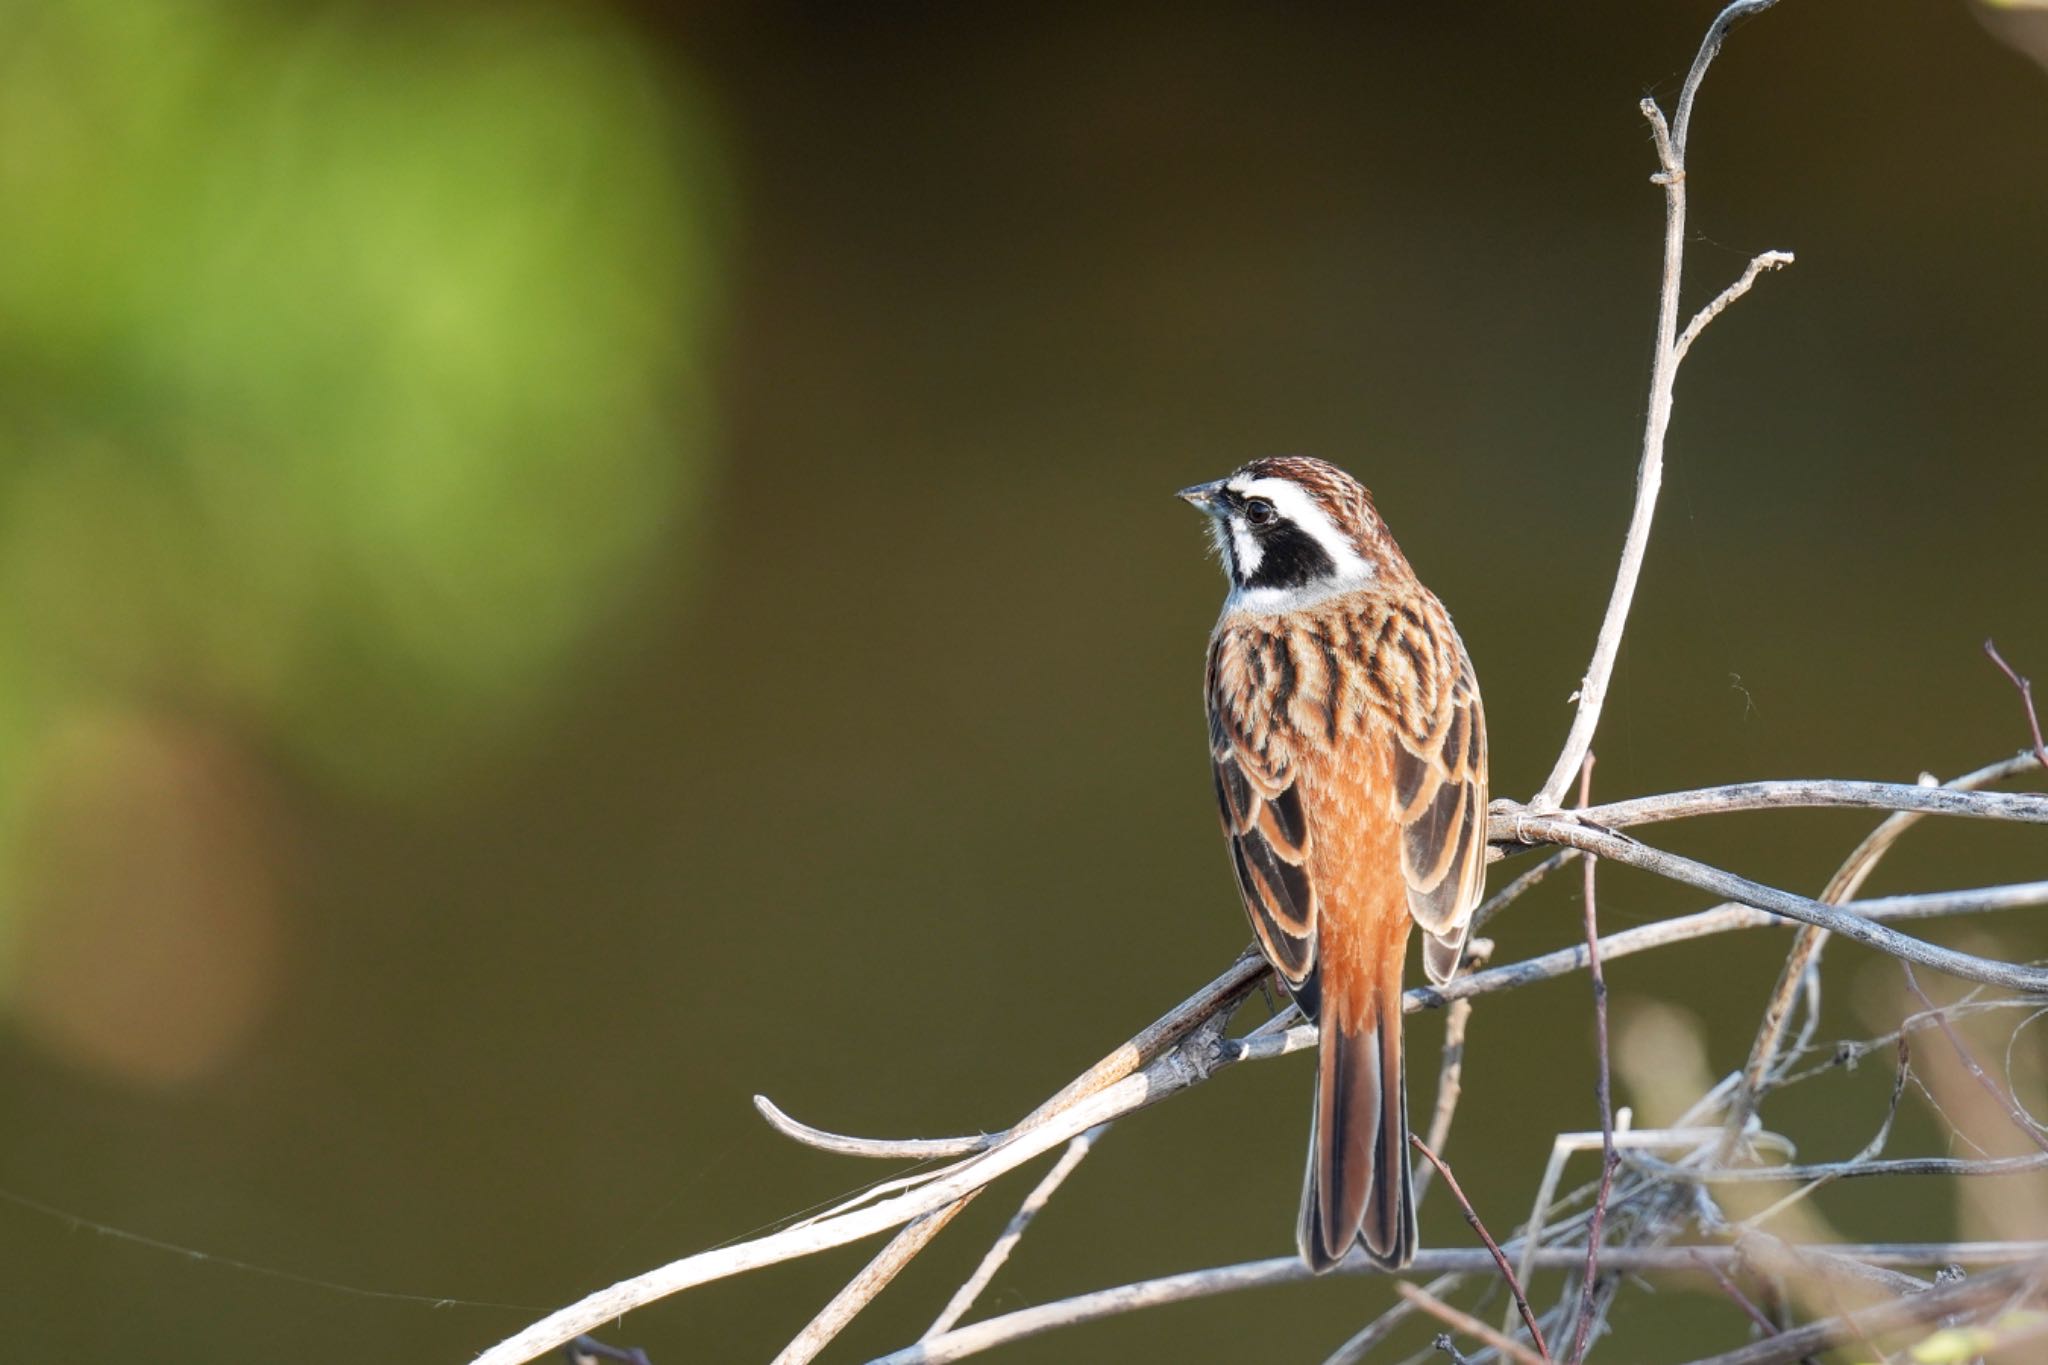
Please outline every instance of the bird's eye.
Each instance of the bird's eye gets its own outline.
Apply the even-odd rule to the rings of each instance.
[[[1262,498],[1252,498],[1247,500],[1244,506],[1244,514],[1247,522],[1252,526],[1259,527],[1269,525],[1277,519],[1278,512],[1272,503]]]

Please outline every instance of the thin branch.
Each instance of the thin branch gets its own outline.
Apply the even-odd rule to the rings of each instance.
[[[1671,416],[1676,377],[1680,362],[1678,319],[1687,209],[1685,155],[1692,114],[1699,88],[1733,21],[1768,8],[1776,0],[1735,0],[1714,19],[1684,81],[1670,127],[1654,101],[1643,100],[1643,110],[1652,127],[1661,169],[1653,179],[1665,190],[1666,223],[1650,393],[1641,450],[1636,498],[1614,584],[1589,667],[1582,680],[1572,726],[1552,771],[1530,805],[1539,810],[1556,810],[1594,740],[1644,559],[1662,480],[1665,439]]]
[[[1603,1225],[1618,1162],[1611,1094],[1607,991],[1598,950],[1596,886],[1597,856],[1583,856],[1583,920],[1594,1006],[1597,1060],[1596,1095],[1601,1122],[1602,1169],[1587,1236],[1584,1271],[1573,1342],[1568,1358],[1570,1365],[1580,1365],[1591,1342]],[[1596,757],[1588,751],[1580,772],[1579,805],[1582,811],[1590,802],[1590,781]]]
[[[2048,770],[2048,743],[2044,743],[2042,727],[2033,700],[2031,679],[2018,673],[2002,656],[1991,639],[1987,638],[1983,645],[1983,650],[2019,691],[2031,734],[2034,756],[2044,770]]]
[[[1814,970],[1827,938],[1826,930],[1805,925],[1796,936],[1757,1031],[1744,1072],[1743,1087],[1731,1104],[1725,1121],[1732,1133],[1744,1124],[1770,1085],[1795,993]],[[1818,898],[1824,903],[1837,905],[1854,896],[1887,853],[1906,832],[1924,818],[1925,811],[1896,812],[1883,821],[1844,860]],[[2031,763],[2029,756],[2019,755],[1985,766],[1940,785],[1953,790],[1973,790],[2027,770]],[[1923,773],[1920,786],[1934,785],[1931,775]]]
[[[2036,907],[2048,903],[2048,882],[1970,891],[1901,896],[1849,902],[1836,908],[1875,923]],[[1600,954],[1607,961],[1726,932],[1789,924],[1785,918],[1750,906],[1732,903],[1616,932],[1600,939]],[[1413,987],[1407,992],[1408,1008],[1439,1008],[1455,1000],[1563,977],[1586,968],[1589,955],[1581,944],[1459,978],[1442,987]]]
[[[1729,1168],[1702,1168],[1683,1166],[1648,1157],[1630,1155],[1628,1164],[1667,1180],[1704,1184],[1793,1182],[1891,1176],[1998,1177],[2048,1170],[2048,1152],[2013,1157],[1972,1159],[1941,1157],[1905,1158]]]
[[[766,1096],[757,1094],[751,1098],[757,1110],[770,1125],[785,1136],[809,1146],[837,1154],[871,1158],[916,1160],[962,1156],[987,1149],[997,1141],[1000,1135],[987,1134],[949,1138],[925,1139],[877,1139],[838,1134],[806,1124],[789,1115]]]
[[[1314,1277],[1298,1257],[1289,1255],[1177,1274],[1092,1292],[986,1319],[880,1357],[872,1365],[942,1365],[1020,1340],[1130,1312],[1250,1290],[1307,1282]],[[2048,1241],[1902,1244],[1837,1244],[1803,1249],[1879,1266],[1998,1265],[2033,1262],[2048,1256]],[[1744,1264],[1744,1253],[1735,1247],[1714,1244],[1665,1247],[1613,1247],[1604,1258],[1609,1271],[1636,1274],[1698,1274],[1697,1256],[1724,1267]],[[1424,1249],[1401,1274],[1432,1276],[1493,1273],[1491,1255],[1480,1248]],[[1535,1253],[1534,1266],[1541,1270],[1577,1269],[1583,1256],[1578,1248],[1545,1248]],[[1328,1274],[1384,1277],[1387,1273],[1362,1256],[1351,1256]]]
[[[1522,1287],[1500,1246],[1487,1229],[1449,1168],[1432,1148],[1411,1133],[1410,1142],[1442,1177],[1456,1199],[1468,1223],[1495,1261],[1501,1277],[1511,1292],[1518,1310],[1540,1357],[1546,1362],[1551,1360],[1549,1349]]]
[[[1549,875],[1580,856],[1575,849],[1559,849],[1524,871],[1484,901],[1474,912],[1469,925],[1469,933],[1479,934],[1494,916],[1520,898]],[[1504,836],[1490,831],[1490,838],[1498,839]],[[1489,857],[1496,855],[1500,850],[1489,848]]]
[[[1985,1070],[1948,1019],[1945,1011],[1938,1009],[1922,989],[1910,966],[1902,964],[1909,989],[1926,1010],[1930,1012],[1966,1070],[1996,1105],[2000,1107],[2018,1130],[2044,1154],[2048,1154],[2048,1136],[2042,1133],[2013,1096],[2005,1091]]]
[[[1435,1297],[1420,1287],[1406,1281],[1396,1281],[1394,1286],[1397,1294],[1406,1301],[1455,1330],[1479,1339],[1495,1350],[1523,1365],[1544,1365],[1548,1355],[1542,1357],[1483,1322]]]
[[[775,1358],[772,1365],[807,1365],[909,1264],[950,1221],[972,1201],[972,1194],[911,1221],[836,1295]]]
[[[1794,1244],[1753,1227],[1739,1229],[1732,1242],[1743,1263],[1762,1273],[1790,1280],[1816,1280],[1832,1291],[1850,1291],[1861,1296],[1895,1297],[1926,1290],[1927,1281],[1900,1272],[1897,1265],[1851,1254],[1849,1248]]]
[[[1023,1121],[989,1148],[931,1175],[920,1187],[859,1208],[739,1244],[689,1256],[605,1288],[540,1320],[479,1356],[477,1365],[517,1365],[646,1304],[693,1286],[860,1240],[943,1207],[1105,1120],[1135,1111],[1203,1080],[1227,1064],[1281,1055],[1313,1045],[1314,1031],[1305,1027],[1258,1039],[1218,1041],[1188,1050],[1181,1045],[1256,987],[1268,970],[1260,959],[1245,957],[1039,1106],[1037,1127]],[[1474,973],[1439,988],[1412,988],[1403,1003],[1411,1011],[1565,975],[1586,965],[1582,946],[1531,961]],[[2048,886],[1859,902],[1840,909],[1867,933],[1880,929],[1875,920],[2043,903]],[[1604,959],[1711,934],[1773,923],[1772,916],[1732,907],[1624,931],[1600,942]],[[1599,855],[1627,862],[1643,848],[1631,840],[1563,823],[1570,837],[1610,841],[1594,845]],[[1727,883],[1808,906],[1805,901],[1729,876]],[[1527,816],[1524,822],[1545,838],[1546,822]]]
[[[1427,1132],[1428,1155],[1445,1147],[1462,1091],[1462,1074],[1468,1029],[1473,1007],[1470,998],[1453,1001],[1447,1014],[1432,1116]],[[1464,958],[1471,969],[1477,970],[1490,960],[1495,945],[1489,938],[1468,938]],[[1414,1177],[1414,1200],[1419,1209],[1436,1169],[1436,1159],[1432,1154],[1431,1160]]]
[[[1073,1139],[1060,1159],[1027,1197],[973,1272],[957,1291],[920,1339],[928,1340],[951,1330],[970,1309],[1004,1263],[1033,1220],[1086,1156],[1105,1131],[1108,1125],[1099,1125]]]
[[[1722,1268],[1706,1258],[1695,1254],[1693,1258],[1716,1282],[1723,1291],[1767,1337],[1778,1335],[1780,1330],[1757,1306]]]
[[[1641,843],[1627,836],[1586,825],[1567,815],[1547,816],[1524,814],[1513,818],[1521,838],[1562,844],[1717,894],[1723,897],[1831,931],[1902,959],[1957,977],[2026,994],[2048,995],[2048,970],[1993,961],[1913,939],[1856,914],[1750,880]]]
[[[1824,779],[1750,782],[1643,797],[1592,807],[1580,814],[1584,821],[1608,829],[1743,810],[1771,810],[1793,808],[1839,808],[1891,810],[2048,824],[2048,794],[1971,791],[1956,787]],[[1489,830],[1496,842],[1516,839],[1519,808],[1500,802],[1499,828]]]
[[[1683,360],[1694,341],[1714,319],[1736,300],[1749,292],[1762,272],[1794,264],[1794,253],[1774,250],[1762,253],[1752,259],[1739,279],[1727,287],[1693,317],[1675,344],[1676,359]]]
[[[1808,1324],[1743,1348],[1695,1361],[1692,1365],[1791,1365],[1809,1355],[1852,1340],[1865,1333],[1883,1334],[2006,1303],[2014,1297],[2036,1294],[2048,1266],[2039,1260],[1930,1289],[1915,1295],[1859,1311],[1852,1322],[1847,1315]]]

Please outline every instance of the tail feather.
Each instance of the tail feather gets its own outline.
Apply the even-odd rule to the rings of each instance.
[[[1313,1272],[1320,1273],[1338,1265],[1355,1241],[1363,1240],[1369,1257],[1382,1266],[1399,1269],[1411,1259],[1417,1243],[1414,1201],[1410,1171],[1399,990],[1381,991],[1356,1028],[1342,1028],[1335,1010],[1324,1011],[1312,1132],[1297,1239],[1300,1255]]]

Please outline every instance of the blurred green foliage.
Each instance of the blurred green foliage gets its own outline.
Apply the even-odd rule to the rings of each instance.
[[[19,817],[16,775],[64,708],[144,704],[221,714],[326,777],[392,795],[463,759],[545,693],[602,610],[649,560],[701,476],[709,427],[701,352],[718,299],[721,201],[715,139],[702,110],[600,13],[514,6],[285,10],[200,0],[84,0],[0,8],[0,565],[0,809]]]

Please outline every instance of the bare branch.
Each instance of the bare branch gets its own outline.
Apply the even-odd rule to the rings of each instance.
[[[1457,1201],[1468,1223],[1493,1258],[1503,1280],[1511,1292],[1518,1310],[1540,1357],[1547,1362],[1551,1359],[1549,1349],[1522,1287],[1499,1245],[1481,1220],[1450,1169],[1436,1153],[1420,1139],[1411,1134],[1410,1141],[1436,1171],[1441,1174]]]
[[[956,1157],[987,1149],[997,1141],[999,1135],[982,1135],[932,1139],[872,1139],[834,1133],[804,1123],[789,1115],[766,1096],[757,1094],[752,1098],[756,1109],[770,1125],[785,1136],[809,1146],[843,1155],[888,1159],[923,1159]]]
[[[1470,933],[1478,934],[1492,918],[1520,898],[1549,875],[1580,856],[1575,849],[1559,849],[1524,871],[1488,898],[1475,910],[1470,923]],[[1497,839],[1505,836],[1493,831],[1490,823],[1488,837]],[[1500,851],[1489,847],[1489,856],[1497,856]]]
[[[1835,780],[1786,780],[1745,783],[1631,799],[1588,808],[1579,818],[1608,829],[1735,811],[1798,808],[1855,808],[1903,811],[2048,824],[2048,795],[1974,791],[1958,787]],[[1523,809],[1508,803],[1496,803],[1498,828],[1489,827],[1492,838],[1512,840]]]
[[[1744,1070],[1743,1088],[1732,1103],[1725,1121],[1732,1133],[1742,1127],[1772,1082],[1772,1075],[1795,994],[1814,971],[1827,937],[1825,930],[1805,925],[1796,937],[1766,1008]],[[1899,838],[1925,816],[1923,811],[1897,812],[1881,822],[1845,859],[1819,897],[1822,902],[1837,905],[1854,896]],[[2032,761],[2027,755],[2018,755],[1981,768],[1940,785],[1957,790],[1973,790],[2027,770]],[[1920,786],[1934,785],[1931,775],[1923,773]]]
[[[847,1284],[775,1358],[772,1365],[807,1365],[885,1288],[974,1197],[970,1195],[911,1221]]]
[[[1140,1310],[1243,1291],[1310,1281],[1312,1275],[1298,1257],[1284,1256],[1183,1273],[1097,1291],[987,1319],[881,1357],[872,1365],[944,1365],[1013,1342],[1064,1328]],[[1878,1266],[1997,1265],[2032,1262],[2048,1256],[2048,1241],[1908,1244],[1839,1244],[1803,1249]],[[1610,1271],[1638,1274],[1698,1274],[1698,1257],[1725,1268],[1743,1263],[1744,1253],[1731,1246],[1609,1247],[1604,1260]],[[1425,1249],[1418,1251],[1403,1275],[1489,1274],[1494,1268],[1490,1254],[1479,1248]],[[1535,1253],[1533,1264],[1544,1271],[1577,1269],[1583,1254],[1578,1248],[1546,1248]],[[1348,1257],[1331,1274],[1383,1277],[1386,1273],[1361,1255]]]
[[[1749,292],[1762,272],[1793,264],[1795,259],[1793,253],[1782,251],[1767,251],[1753,258],[1738,280],[1728,286],[1693,317],[1675,344],[1676,358],[1682,361],[1694,341],[1714,319],[1736,300]]]
[[[1452,1001],[1447,1015],[1433,1110],[1427,1137],[1429,1163],[1413,1176],[1414,1197],[1418,1209],[1426,1194],[1431,1178],[1440,1163],[1433,1154],[1446,1146],[1457,1106],[1462,1095],[1462,1070],[1472,1005],[1469,998]],[[1463,959],[1470,969],[1477,970],[1490,960],[1495,945],[1489,938],[1468,938]]]
[[[1647,846],[1627,836],[1587,826],[1570,817],[1523,814],[1512,818],[1518,835],[1529,840],[1563,844],[1798,921],[1818,926],[1905,960],[1967,980],[2033,995],[2048,995],[2048,970],[1993,961],[1910,938],[1857,914],[1749,880],[1696,861]]]
[[[1950,1022],[1945,1011],[1938,1009],[1922,989],[1910,966],[1902,964],[1909,989],[1925,1009],[1930,1012],[1966,1070],[1997,1106],[2001,1107],[2018,1131],[2048,1156],[2048,1135],[2043,1134],[2012,1095],[2005,1091],[1985,1070]]]
[[[1568,1357],[1569,1365],[1580,1365],[1591,1343],[1603,1225],[1618,1162],[1611,1091],[1607,990],[1598,950],[1596,886],[1597,856],[1583,856],[1583,921],[1594,1008],[1597,1065],[1596,1096],[1601,1123],[1602,1165],[1598,1191],[1588,1228],[1583,1279],[1571,1349]],[[1580,771],[1579,806],[1582,812],[1590,803],[1590,783],[1596,756],[1588,750]]]
[[[2048,770],[2048,742],[2044,742],[2042,728],[2033,700],[2031,679],[2018,673],[2002,656],[1991,639],[1986,638],[1983,650],[2019,691],[2031,734],[2034,756],[2044,770]]]
[[[2015,1157],[1972,1159],[1941,1157],[1848,1160],[1839,1162],[1731,1168],[1694,1168],[1631,1154],[1627,1163],[1669,1180],[1706,1184],[1792,1182],[1890,1176],[1997,1177],[2048,1171],[2048,1152]]]
[[[1999,1306],[2015,1298],[2038,1294],[2043,1275],[2048,1275],[2048,1265],[2039,1260],[1930,1289],[1909,1297],[1857,1312],[1853,1322],[1847,1314],[1796,1328],[1743,1348],[1697,1361],[1692,1365],[1788,1365],[1823,1350],[1868,1334],[1883,1334],[1944,1319],[1951,1315]]]
[[[1723,9],[1710,26],[1685,80],[1670,127],[1653,100],[1642,102],[1657,145],[1660,169],[1654,179],[1664,190],[1667,217],[1650,392],[1639,465],[1637,492],[1619,566],[1589,667],[1582,681],[1572,726],[1552,771],[1530,804],[1535,810],[1556,810],[1594,740],[1645,555],[1662,479],[1665,436],[1670,422],[1677,371],[1683,354],[1678,343],[1678,315],[1687,210],[1685,156],[1692,114],[1700,85],[1734,20],[1770,7],[1776,0],[1739,0]]]
[[[925,1341],[951,1330],[970,1309],[1004,1263],[1035,1217],[1088,1154],[1107,1128],[1106,1124],[1089,1130],[1073,1139],[1060,1159],[1028,1196],[968,1279],[954,1295],[920,1339]]]
[[[1708,1259],[1695,1253],[1693,1258],[1716,1282],[1723,1291],[1767,1337],[1778,1335],[1779,1329],[1752,1301],[1723,1269]]]

